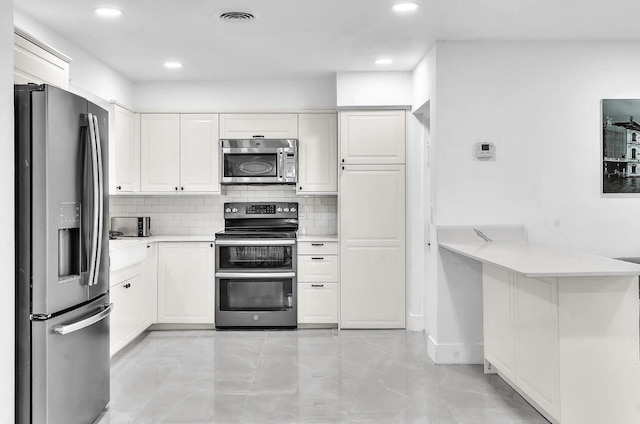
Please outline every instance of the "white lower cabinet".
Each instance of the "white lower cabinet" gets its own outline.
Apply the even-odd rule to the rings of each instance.
[[[158,266],[157,257],[157,243],[147,243],[147,255],[145,260],[142,265],[142,276],[145,286],[145,292],[148,294],[144,300],[144,315],[146,327],[157,322],[157,264]]]
[[[484,344],[484,355],[486,360],[498,367],[507,378],[515,381],[515,327],[512,297],[513,285],[510,273],[502,268],[483,266],[483,322]]]
[[[214,281],[214,244],[209,242],[160,242],[158,248],[158,323],[214,324]]]
[[[520,389],[554,419],[560,419],[559,323],[558,318],[558,278],[540,279],[529,278],[509,272],[501,268],[483,264],[483,301],[484,351],[485,359],[499,370],[501,374]]]
[[[110,317],[110,353],[112,356],[129,343],[145,330],[150,324],[148,313],[148,301],[152,293],[143,273],[142,262],[124,269],[111,273],[110,301],[115,305]]]
[[[337,241],[300,241],[298,245],[298,301],[297,305],[298,315],[298,324],[306,324],[336,326],[338,321],[338,250]]]

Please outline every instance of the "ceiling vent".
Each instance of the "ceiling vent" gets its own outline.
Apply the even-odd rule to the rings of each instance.
[[[249,21],[255,19],[255,17],[253,14],[246,12],[241,12],[228,12],[222,13],[219,17],[221,20],[231,22],[244,22]]]

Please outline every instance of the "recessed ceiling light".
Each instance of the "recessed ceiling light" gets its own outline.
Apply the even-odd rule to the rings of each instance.
[[[410,12],[417,10],[419,6],[417,3],[409,2],[404,2],[400,3],[397,3],[392,6],[392,10],[399,13]]]
[[[388,65],[392,63],[393,61],[390,59],[378,59],[373,62],[377,65]]]
[[[117,17],[121,16],[123,12],[121,10],[113,8],[109,8],[103,7],[105,8],[98,8],[94,9],[94,12],[98,15],[104,17]]]
[[[183,64],[179,62],[171,61],[170,62],[166,62],[164,63],[164,67],[171,69],[178,69],[182,68]]]

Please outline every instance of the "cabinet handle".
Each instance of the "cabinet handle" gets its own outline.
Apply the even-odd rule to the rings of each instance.
[[[123,188],[119,185],[118,187],[117,185],[117,189],[120,190]]]
[[[132,284],[128,283],[124,285],[124,288],[127,289],[131,287],[131,285]]]
[[[324,243],[311,243],[311,246],[324,246]]]
[[[175,188],[176,192],[178,189],[177,185]]]
[[[340,161],[343,163],[346,161],[343,159]]]
[[[313,257],[310,259],[315,260],[324,260],[324,257]]]
[[[147,245],[147,248],[151,248],[151,245]]]
[[[311,284],[311,287],[320,288],[324,287],[324,284]]]
[[[184,187],[181,187],[181,190],[184,190]]]
[[[266,136],[262,135],[254,135],[251,137],[256,138],[263,138]]]
[[[214,247],[214,244],[212,243],[211,242],[210,247]]]
[[[299,190],[301,190],[302,192],[303,189],[301,185],[299,188]]]

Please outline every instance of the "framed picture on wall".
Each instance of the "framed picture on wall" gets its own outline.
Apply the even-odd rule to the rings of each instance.
[[[602,114],[602,162],[601,166],[602,180],[602,191],[603,195],[612,194],[618,194],[627,195],[640,194],[640,122],[640,99],[603,99],[601,104]]]

